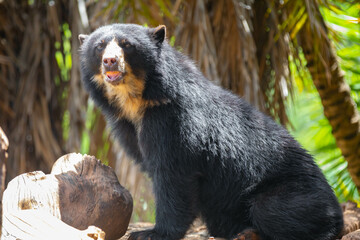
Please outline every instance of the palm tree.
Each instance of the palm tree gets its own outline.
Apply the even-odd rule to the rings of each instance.
[[[348,163],[348,170],[359,192],[360,190],[360,119],[357,107],[351,96],[349,85],[345,82],[343,73],[338,62],[332,46],[327,34],[328,32],[318,8],[315,2],[307,5],[312,17],[308,17],[304,25],[299,33],[299,44],[302,48],[307,62],[307,66],[320,96],[324,109],[324,113],[332,128],[332,132],[336,140],[336,144],[341,150],[343,155]]]

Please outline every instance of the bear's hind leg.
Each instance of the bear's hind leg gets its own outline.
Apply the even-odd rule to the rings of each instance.
[[[252,206],[250,210],[250,214],[254,227],[259,230],[260,234],[268,239],[285,240],[300,240],[304,239],[311,240],[328,240],[335,239],[343,227],[342,212],[336,198],[329,187],[320,183],[313,183],[312,187],[301,186],[303,180],[299,179],[296,183],[287,182],[279,184],[275,187],[268,187],[262,192],[257,194],[253,200]]]
[[[249,236],[251,231],[256,232],[250,225],[250,221],[247,221],[248,217],[244,217],[247,215],[243,210],[246,208],[243,208],[242,211],[235,211],[226,213],[222,211],[212,212],[203,212],[203,218],[205,222],[210,235],[210,236],[229,239],[236,239],[235,237],[243,233],[244,236]],[[250,240],[252,238],[245,238],[246,240]],[[236,212],[239,214],[234,214]]]

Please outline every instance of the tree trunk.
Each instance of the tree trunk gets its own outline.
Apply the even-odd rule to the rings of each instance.
[[[324,109],[324,114],[328,120],[332,128],[332,132],[336,140],[337,145],[341,151],[348,164],[348,170],[359,192],[360,192],[360,141],[359,114],[356,105],[351,97],[350,89],[344,78],[327,34],[327,29],[318,8],[313,9],[313,18],[316,18],[316,24],[313,25],[309,17],[299,35],[299,43],[303,50],[307,62],[307,66],[320,96]]]
[[[2,213],[2,199],[3,193],[5,189],[5,185],[6,169],[6,164],[8,155],[7,151],[9,144],[7,137],[3,131],[1,127],[0,128],[0,226],[2,223],[1,219]]]

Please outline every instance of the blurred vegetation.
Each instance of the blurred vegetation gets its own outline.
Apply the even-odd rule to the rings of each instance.
[[[313,155],[325,174],[329,182],[333,187],[336,194],[341,202],[348,200],[356,201],[360,203],[358,192],[347,170],[347,164],[340,150],[336,145],[335,140],[332,134],[332,129],[323,112],[323,107],[316,89],[308,73],[303,69],[301,76],[296,71],[295,67],[292,67],[295,83],[294,102],[288,102],[288,113],[292,127],[290,129],[297,140]],[[331,40],[335,47],[346,81],[350,85],[351,91],[351,95],[359,109],[360,77],[360,29],[359,22],[360,4],[351,4],[347,2],[332,2],[331,4],[322,7],[321,12],[325,20],[328,27]]]
[[[243,97],[259,109],[274,117],[280,123],[286,125],[295,137],[315,158],[333,187],[340,201],[352,200],[359,201],[359,194],[347,168],[348,164],[337,145],[332,128],[324,114],[323,102],[314,83],[314,77],[306,61],[308,54],[322,58],[318,51],[320,42],[312,42],[313,49],[310,53],[301,51],[304,45],[299,36],[305,35],[304,30],[310,26],[313,34],[326,32],[336,50],[336,54],[347,83],[351,90],[351,97],[359,107],[360,100],[360,39],[359,18],[360,4],[355,1],[305,0],[288,1],[256,0],[226,0],[222,1],[208,0],[149,0],[125,1],[109,0],[87,1],[83,0],[29,1],[0,1],[0,90],[0,124],[8,134],[10,142],[10,162],[7,166],[10,178],[23,172],[42,169],[47,172],[56,159],[65,153],[74,151],[94,155],[115,169],[121,183],[130,190],[134,198],[134,212],[132,221],[154,221],[154,201],[151,191],[151,183],[127,157],[122,149],[113,140],[103,117],[92,101],[87,98],[79,78],[78,45],[77,34],[90,32],[101,25],[117,22],[136,23],[148,26],[167,25],[167,37],[170,44],[193,58],[199,67],[209,79]],[[318,4],[326,25],[316,15]],[[327,72],[334,66],[327,66]],[[331,48],[326,50],[331,54]]]

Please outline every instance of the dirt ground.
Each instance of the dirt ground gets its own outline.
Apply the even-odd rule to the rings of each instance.
[[[356,203],[351,202],[347,202],[342,204],[343,211],[344,215],[344,229],[342,235],[337,239],[346,240],[360,240],[360,208],[357,207]],[[219,238],[211,238],[208,233],[206,228],[199,219],[197,220],[190,229],[183,240],[223,240]],[[120,240],[127,240],[130,233],[134,231],[138,231],[148,229],[153,227],[154,225],[150,223],[143,223],[133,223],[129,225],[127,232]]]

